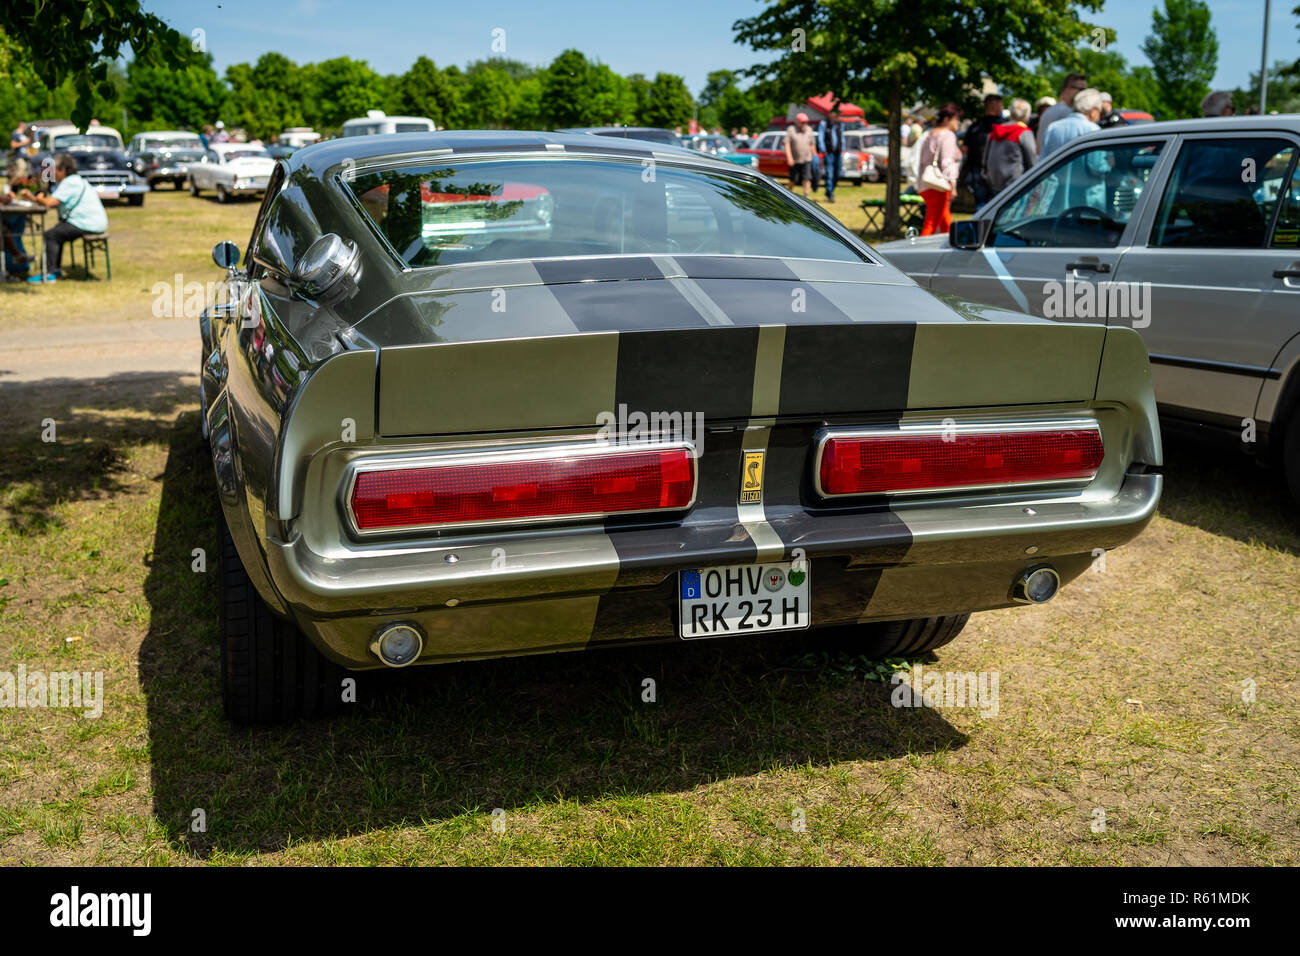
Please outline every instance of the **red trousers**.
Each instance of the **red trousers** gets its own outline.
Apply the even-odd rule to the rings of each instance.
[[[927,236],[935,234],[948,234],[952,221],[950,210],[951,191],[945,191],[930,189],[926,189],[919,192],[926,205],[926,215],[920,236]]]

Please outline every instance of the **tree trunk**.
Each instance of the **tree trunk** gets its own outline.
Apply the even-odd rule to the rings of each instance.
[[[902,124],[902,102],[901,77],[895,73],[891,81],[887,107],[887,121],[889,130],[888,143],[888,166],[886,172],[886,196],[883,234],[882,239],[898,238],[901,234],[900,205],[901,181],[901,145],[900,128]]]

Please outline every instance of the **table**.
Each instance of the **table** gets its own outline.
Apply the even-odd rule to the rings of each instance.
[[[17,200],[9,204],[0,206],[0,218],[21,215],[27,218],[27,228],[23,231],[31,236],[37,248],[29,251],[29,256],[32,251],[38,251],[41,281],[44,282],[47,272],[44,245],[45,217],[52,209],[37,203]],[[7,278],[3,254],[0,254],[0,282]],[[4,226],[0,223],[0,235]]]
[[[918,230],[923,226],[925,218],[925,208],[924,201],[919,195],[905,194],[900,196],[900,219],[902,227],[915,226]],[[883,228],[885,199],[867,199],[861,201],[860,206],[866,216],[866,223],[858,234],[864,237],[869,230],[878,232]]]

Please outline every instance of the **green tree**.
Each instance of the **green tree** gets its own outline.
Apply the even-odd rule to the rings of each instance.
[[[313,125],[326,129],[338,129],[346,119],[364,116],[369,109],[375,109],[390,101],[390,91],[384,78],[371,69],[366,62],[346,57],[339,57],[303,67],[304,89],[314,106]]]
[[[134,123],[147,127],[187,128],[197,130],[220,116],[228,95],[227,88],[211,65],[211,57],[205,53],[199,61],[179,70],[172,70],[150,65],[135,59],[128,65],[126,73],[127,84],[123,100]]]
[[[245,63],[230,65],[225,72],[231,93],[220,116],[228,125],[241,127],[252,137],[263,139],[273,138],[287,127],[305,124],[314,112],[309,78],[311,67],[300,67],[283,55],[275,52],[264,53],[253,66]],[[205,122],[219,117],[211,115]]]
[[[557,56],[541,75],[541,99],[544,122],[552,128],[587,125],[591,66],[585,55],[575,49],[567,49]]]
[[[694,112],[694,102],[682,77],[673,74],[657,73],[651,87],[649,101],[645,110],[638,119],[641,125],[666,128],[670,129],[680,125],[685,126],[691,119]]]
[[[429,117],[440,125],[449,126],[458,114],[461,104],[461,95],[455,81],[426,56],[419,56],[407,71],[396,80],[394,95],[397,112],[401,114]]]
[[[591,70],[589,77],[590,91],[583,125],[627,125],[635,123],[637,101],[631,83],[604,64],[596,64]]]
[[[70,80],[77,97],[69,118],[83,129],[102,103],[119,95],[119,86],[109,69],[119,58],[123,47],[129,45],[136,58],[152,65],[180,68],[191,62],[192,42],[154,15],[145,13],[137,0],[5,0],[0,5],[0,29],[28,51],[30,69],[50,91]]]
[[[1268,82],[1267,109],[1271,111],[1276,110],[1280,113],[1293,113],[1300,112],[1300,74],[1290,70],[1286,61],[1277,61],[1269,71]],[[1257,108],[1259,104],[1260,76],[1258,71],[1251,71],[1248,88],[1244,90],[1239,88],[1233,91],[1234,106],[1238,115],[1244,114],[1248,108]]]
[[[1070,61],[1078,42],[1091,33],[1092,25],[1080,19],[1079,9],[1099,11],[1102,0],[923,0],[856,0],[852,3],[824,3],[817,0],[772,0],[761,14],[735,22],[736,40],[774,57],[745,71],[788,101],[803,99],[811,92],[833,91],[843,99],[862,102],[871,96],[886,104],[890,130],[899,128],[903,103],[917,98],[931,101],[964,98],[980,86],[983,72],[1005,83],[1022,78],[1027,71],[1022,64],[1035,55],[1051,61]],[[884,232],[893,236],[899,232],[900,154],[898,137],[890,137]]]
[[[455,116],[455,124],[461,128],[478,129],[492,129],[509,128],[514,120],[521,86],[503,69],[488,67],[469,70],[464,95],[460,101],[460,107]]]
[[[1081,72],[1087,75],[1090,87],[1110,93],[1116,106],[1147,111],[1157,116],[1166,111],[1160,95],[1160,86],[1151,68],[1144,66],[1130,68],[1123,56],[1114,50],[1097,51],[1088,43],[1076,49],[1075,54],[1068,64],[1040,64],[1035,73],[1025,76],[1013,86],[1009,85],[1011,92],[1032,102],[1042,96],[1055,96],[1069,72]]]
[[[1155,8],[1152,13],[1152,34],[1147,37],[1142,47],[1143,52],[1151,62],[1154,74],[1160,85],[1163,102],[1169,114],[1165,119],[1200,116],[1200,103],[1208,92],[1217,66],[1218,44],[1207,5],[1199,0],[1164,0],[1164,11]]]

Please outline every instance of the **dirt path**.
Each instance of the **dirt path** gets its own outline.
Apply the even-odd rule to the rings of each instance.
[[[127,323],[73,325],[0,331],[0,386],[15,383],[35,383],[52,379],[92,380],[111,376],[141,374],[197,376],[200,359],[200,345],[196,319],[182,318],[138,321]]]

